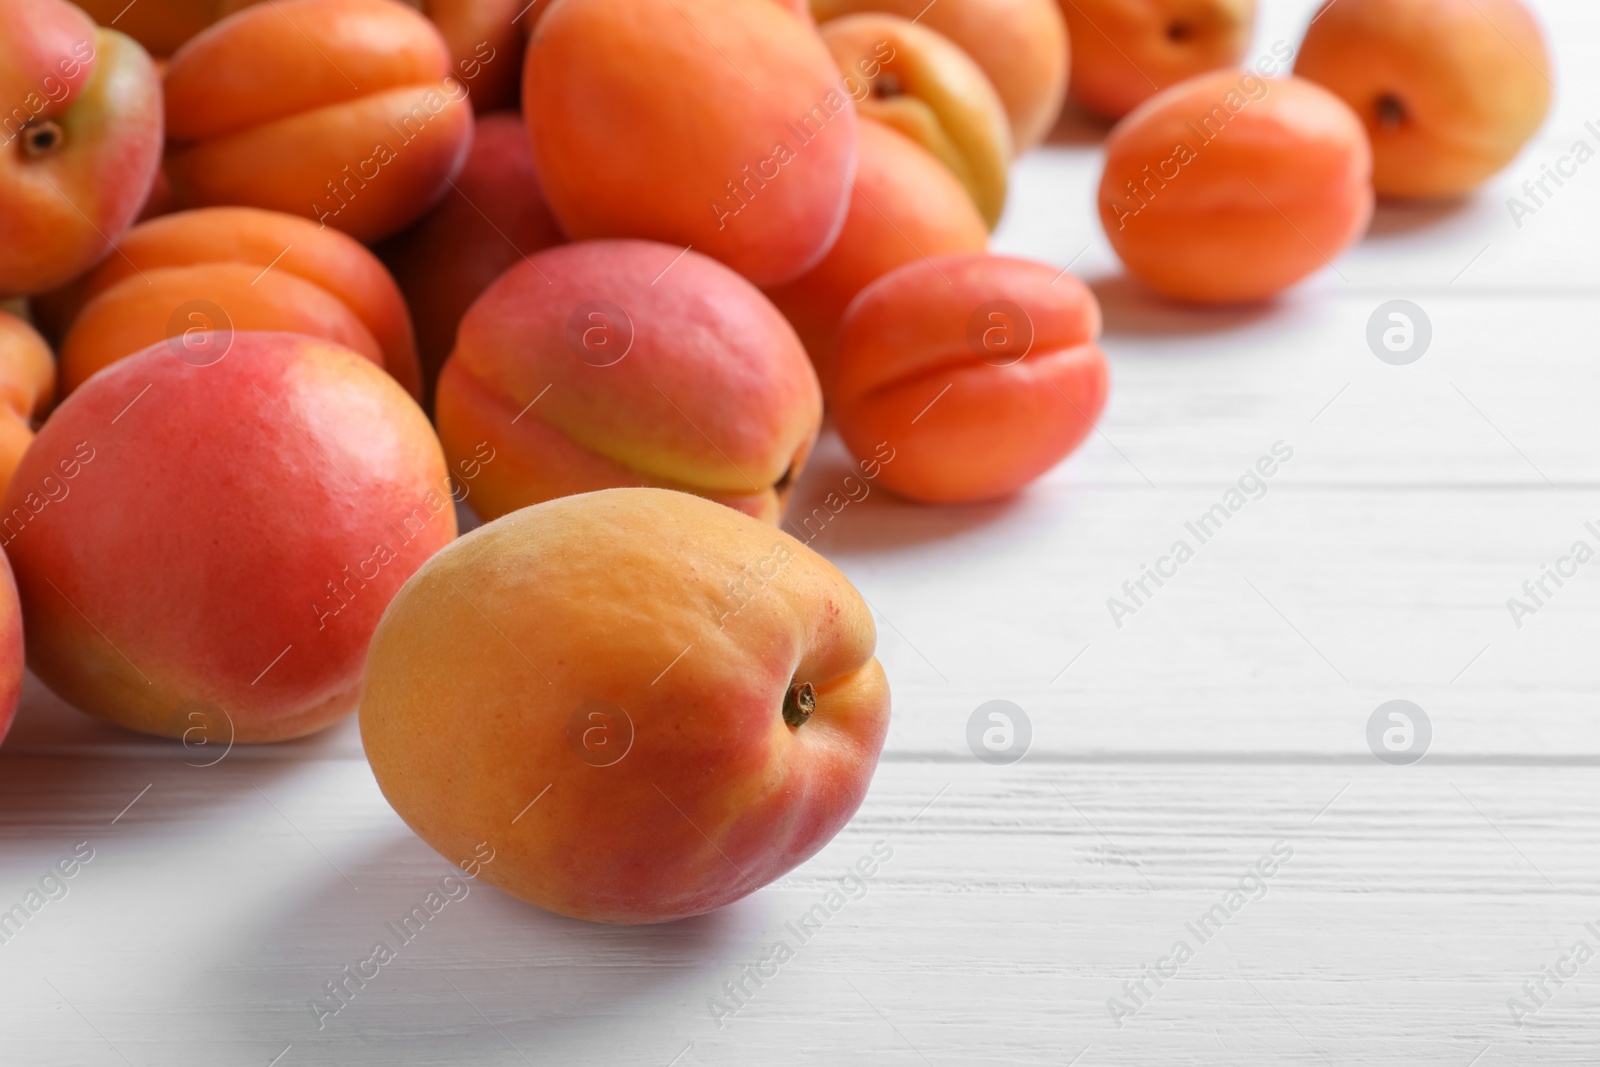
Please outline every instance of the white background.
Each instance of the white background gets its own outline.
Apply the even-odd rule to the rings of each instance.
[[[96,851],[70,887],[0,951],[0,1064],[38,1065],[565,1064],[1397,1064],[1449,1067],[1600,1063],[1596,959],[1519,1029],[1506,1002],[1600,923],[1595,657],[1600,560],[1517,627],[1505,602],[1600,519],[1600,352],[1595,344],[1600,161],[1593,161],[1518,229],[1504,200],[1600,120],[1600,25],[1592,2],[1537,2],[1554,48],[1559,93],[1551,120],[1519,160],[1466,204],[1380,210],[1366,242],[1270,307],[1197,312],[1162,305],[1122,278],[1092,212],[1099,134],[1068,121],[1052,145],[1021,161],[997,248],[1067,265],[1093,283],[1104,305],[1114,390],[1099,434],[1043,481],[1004,505],[932,510],[874,495],[848,508],[817,541],[873,605],[895,698],[894,723],[873,789],[856,820],[811,863],[721,913],[658,928],[605,928],[543,914],[481,885],[447,909],[322,1031],[308,1004],[450,870],[386,806],[363,759],[353,720],[302,743],[234,751],[226,757],[123,733],[63,707],[33,681],[0,760],[0,910],[8,907],[81,840]],[[1280,440],[1294,459],[1134,617],[1114,626],[1105,602]],[[895,851],[870,882],[721,1028],[707,1004],[881,838]],[[1399,697],[1425,708],[1435,736],[1421,764],[1389,767],[1369,752],[1365,724],[1377,705]],[[1013,767],[980,764],[966,743],[967,717],[990,699],[1014,700],[1032,721],[1032,749]],[[1380,363],[1364,340],[1369,315],[1392,298],[1415,300],[1433,322],[1432,348],[1410,367]],[[1185,930],[1279,840],[1294,850],[1267,887],[1204,946]],[[1106,1003],[1182,937],[1196,955],[1119,1029]],[[1298,39],[1312,5],[1267,0],[1253,52]],[[840,486],[848,461],[830,442],[802,483],[800,509]]]

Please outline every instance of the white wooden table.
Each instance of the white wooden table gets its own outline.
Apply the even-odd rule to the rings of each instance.
[[[1202,312],[1163,307],[1123,280],[1091,212],[1098,146],[1076,125],[1021,164],[999,248],[1066,264],[1094,282],[1105,306],[1114,388],[1101,433],[1035,488],[1006,505],[930,511],[874,495],[842,513],[816,542],[873,604],[895,696],[894,725],[873,789],[856,820],[810,864],[721,913],[660,928],[616,929],[547,916],[481,885],[446,909],[319,1031],[313,1002],[449,869],[390,812],[365,765],[353,721],[301,743],[220,753],[128,735],[68,710],[33,682],[0,760],[0,909],[10,908],[83,841],[94,855],[0,952],[0,1063],[9,1065],[596,1064],[1398,1064],[1449,1067],[1600,1063],[1600,960],[1571,956],[1577,941],[1600,953],[1600,729],[1595,722],[1600,560],[1583,567],[1518,627],[1505,603],[1579,540],[1600,544],[1600,359],[1600,162],[1589,163],[1519,229],[1504,199],[1600,120],[1600,14],[1588,0],[1543,1],[1561,87],[1554,116],[1521,159],[1471,202],[1452,208],[1383,208],[1366,243],[1268,309]],[[1106,605],[1280,440],[1294,457],[1132,616],[1117,627]],[[1432,347],[1406,367],[1380,362],[1364,338],[1373,310],[1396,297],[1415,301],[1432,321]],[[1433,736],[1421,763],[1390,766],[1368,749],[1368,717],[1392,698],[1424,708]],[[990,766],[968,749],[968,717],[995,698],[1024,708],[1033,740],[1020,763]],[[790,929],[880,839],[894,856],[802,942]],[[1312,4],[1268,0],[1255,49],[1298,38]],[[847,461],[831,443],[803,482],[802,508],[840,483]],[[759,987],[743,973],[782,938],[795,956]],[[713,1002],[742,980],[749,994],[731,1017],[714,1018]],[[1275,874],[1227,895],[1276,846]]]

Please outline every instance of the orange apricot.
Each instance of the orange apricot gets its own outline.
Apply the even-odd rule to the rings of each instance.
[[[4,490],[34,437],[33,422],[49,405],[54,393],[56,366],[47,343],[28,323],[4,310],[0,310],[0,494]]]
[[[1371,151],[1361,122],[1343,101],[1318,85],[1296,77],[1265,79],[1244,71],[1218,71],[1183,82],[1147,100],[1112,129],[1098,196],[1101,221],[1112,245],[1131,273],[1156,290],[1182,300],[1211,303],[1263,300],[1324,266],[1362,235],[1372,215]]]
[[[1538,21],[1520,0],[1341,0],[1321,7],[1307,31],[1294,73],[1328,88],[1351,106],[1367,128],[1373,151],[1373,184],[1380,195],[1400,197],[1443,197],[1464,194],[1507,165],[1542,124],[1551,102],[1550,64]]]
[[[460,319],[491,282],[524,257],[565,241],[540,194],[526,129],[520,115],[510,112],[479,116],[471,151],[463,169],[439,204],[413,226],[389,239],[377,250],[403,291],[414,319],[424,387],[424,405],[429,411],[438,375],[454,344]]]
[[[145,200],[160,165],[162,138],[160,78],[142,47],[117,31],[98,29],[80,10],[60,0],[0,0],[0,233],[0,298],[42,292],[63,284],[110,252],[110,242],[131,224]]]
[[[782,284],[814,266],[832,245],[845,218],[856,157],[855,113],[830,56],[812,27],[775,3],[719,0],[559,0],[538,23],[529,46],[522,101],[543,194],[564,231],[575,239],[637,237],[693,248],[727,264],[759,285]]]
[[[556,497],[610,487],[655,486],[697,493],[775,524],[812,447],[821,421],[821,393],[804,349],[783,316],[748,281],[709,257],[650,241],[591,241],[553,247],[515,265],[486,291],[461,322],[457,344],[439,379],[435,413],[440,436],[453,467],[468,462],[486,448],[497,457],[472,484],[470,505],[486,519]]]
[[[326,337],[372,358],[414,396],[420,396],[420,375],[410,317],[402,294],[380,261],[352,237],[297,216],[243,207],[220,207],[177,212],[138,225],[117,241],[118,254],[108,257],[95,271],[37,305],[60,332],[67,333],[62,345],[63,386],[68,392],[108,363],[195,327],[286,330]],[[192,307],[173,318],[179,306],[206,300],[215,307]]]
[[[158,58],[170,56],[188,40],[240,5],[236,0],[144,0],[131,4],[126,0],[76,0],[77,5],[99,24],[115,28],[131,37]]]
[[[1249,45],[1255,16],[1256,0],[1058,0],[1068,26],[1071,45],[1070,98],[1092,112],[1118,120],[1155,93],[1194,76],[1216,69],[1237,66]]]
[[[517,106],[523,58],[532,19],[540,8],[549,6],[549,0],[467,0],[420,0],[421,11],[434,23],[446,43],[455,77],[468,87],[473,110],[479,114]]]
[[[824,558],[781,531],[688,494],[636,487],[582,494],[530,507],[472,532],[434,556],[398,594],[374,635],[361,694],[361,740],[382,793],[411,828],[441,854],[523,901],[572,917],[608,923],[663,922],[713,910],[754,891],[813,855],[848,822],[866,794],[889,725],[891,692],[877,658],[872,610],[845,577]]]
[[[846,308],[862,289],[891,270],[925,256],[984,251],[988,246],[988,229],[969,196],[951,172],[922,147],[888,126],[865,118],[859,125],[859,165],[847,220],[838,240],[821,263],[802,277],[766,293],[790,321],[805,344],[826,392],[831,378],[832,344]]]
[[[417,11],[389,0],[277,0],[238,11],[193,38],[173,56],[165,79],[167,131],[171,144],[165,167],[178,200],[187,206],[248,205],[305,216],[365,240],[375,240],[405,227],[436,201],[459,169],[471,141],[471,113],[466,85],[451,75],[448,48],[433,25]]]
[[[381,366],[384,356],[374,337],[347,306],[327,291],[290,273],[265,272],[251,265],[225,262],[154,270],[141,277],[128,277],[101,292],[84,307],[66,336],[61,349],[61,390],[67,396],[103,368],[165,340],[177,350],[213,346],[225,352],[237,330],[297,333],[333,342]]]
[[[916,260],[879,279],[856,297],[840,329],[830,399],[839,433],[854,456],[878,466],[881,484],[904,497],[927,503],[969,502],[1007,496],[1046,472],[1082,443],[1105,405],[1109,386],[1107,363],[1097,343],[1101,327],[1100,309],[1092,293],[1076,278],[1039,262],[982,254],[968,254]]]
[[[861,114],[891,126],[919,143],[953,171],[966,189],[991,229],[997,224],[1004,207],[1008,183],[1007,169],[1012,155],[1009,127],[1003,104],[980,67],[948,38],[901,17],[874,12],[842,17],[820,25],[819,32],[833,54]]]
[[[1009,119],[1013,151],[1019,155],[1038,144],[1053,126],[1062,108],[1067,83],[1069,50],[1066,26],[1055,0],[940,0],[932,5],[925,0],[812,0],[812,10],[820,24],[854,12],[877,11],[901,16],[937,32],[959,45],[981,68],[995,88]]]

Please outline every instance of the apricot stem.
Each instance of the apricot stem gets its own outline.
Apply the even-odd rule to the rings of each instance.
[[[61,126],[52,120],[44,119],[28,125],[22,132],[23,147],[25,154],[31,158],[38,159],[55,151],[64,142],[64,132]]]
[[[1384,128],[1391,129],[1399,126],[1404,122],[1406,115],[1405,107],[1401,100],[1393,94],[1386,93],[1380,96],[1377,101],[1377,113],[1379,125]]]
[[[816,711],[816,693],[813,685],[809,682],[795,683],[786,694],[782,711],[784,721],[793,728],[798,728],[806,723]]]

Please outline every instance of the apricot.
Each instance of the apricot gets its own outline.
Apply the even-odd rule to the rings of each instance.
[[[73,393],[47,421],[11,481],[0,516],[0,538],[14,568],[23,605],[30,667],[53,691],[85,711],[135,730],[177,738],[195,726],[194,713],[239,742],[283,740],[319,730],[354,708],[369,637],[391,596],[422,562],[455,536],[455,519],[443,456],[423,413],[397,384],[368,360],[329,342],[293,334],[240,332],[223,357],[210,364],[164,342],[110,366]]]
[[[440,437],[453,464],[468,461],[478,443],[486,441],[498,458],[476,478],[472,503],[486,520],[555,497],[609,487],[652,486],[692,491],[775,524],[816,439],[821,419],[821,391],[801,343],[777,309],[747,281],[707,256],[646,241],[594,241],[551,248],[515,265],[487,290],[461,322],[457,344],[440,377],[435,411]]]
[[[1421,198],[1454,196],[1470,191],[1509,163],[1544,122],[1552,95],[1548,54],[1536,17],[1519,0],[1343,0],[1322,6],[1307,31],[1294,73],[1324,86],[1349,104],[1364,124],[1373,146],[1373,183],[1379,195]]]
[[[40,302],[38,308],[65,333],[61,354],[64,390],[69,392],[105,365],[166,338],[194,329],[280,330],[318,335],[353,349],[388,370],[414,397],[420,395],[420,375],[410,319],[403,296],[381,262],[355,239],[297,216],[242,207],[218,207],[179,212],[139,224],[117,241],[117,252],[82,280]],[[188,306],[203,301],[212,307]]]
[[[130,5],[127,0],[78,0],[77,5],[99,24],[109,26],[115,23],[115,28],[131,37],[155,56],[170,56],[188,40],[240,5],[234,0],[142,0]]]
[[[766,293],[795,328],[806,347],[825,391],[829,388],[833,339],[847,306],[863,288],[889,271],[924,256],[983,251],[988,248],[988,230],[969,196],[951,172],[922,147],[891,128],[865,118],[859,125],[859,164],[846,223],[837,241],[821,263],[797,280]]]
[[[1013,151],[1019,155],[1041,142],[1055,124],[1063,104],[1067,82],[1069,49],[1065,23],[1055,0],[940,0],[932,5],[925,0],[812,0],[812,10],[819,23],[863,11],[884,12],[910,19],[945,36],[963,49],[981,68],[997,92],[1009,121]]]
[[[1244,57],[1252,36],[1256,0],[1059,0],[1071,41],[1070,97],[1085,108],[1110,119],[1119,119],[1157,92],[1202,73],[1237,66]],[[1293,53],[1284,46],[1272,49],[1284,63]]]
[[[523,105],[543,194],[564,231],[575,239],[633,237],[690,247],[725,263],[759,285],[779,285],[802,274],[822,259],[844,222],[856,157],[855,113],[827,50],[811,26],[775,3],[716,0],[559,0],[536,26],[526,58]]]
[[[893,492],[923,503],[967,503],[1009,495],[1049,470],[1088,436],[1108,397],[1108,368],[1098,344],[1102,316],[1093,294],[1076,278],[1040,262],[982,254],[968,254],[916,260],[877,280],[855,299],[840,329],[830,400],[839,434],[856,458],[881,462],[878,481]]]
[[[833,565],[784,533],[694,496],[653,489],[616,489],[569,497],[525,509],[472,532],[428,562],[395,598],[374,636],[361,697],[361,737],[376,779],[391,805],[422,839],[452,861],[492,849],[480,877],[524,901],[564,915],[608,923],[662,922],[711,911],[749,894],[810,858],[847,823],[865,796],[887,730],[890,700],[885,674],[874,656],[875,630],[867,604]]]
[[[34,437],[33,422],[48,407],[55,388],[55,362],[46,341],[26,321],[0,309],[0,494],[8,483]],[[3,599],[0,595],[0,717],[4,708],[4,672]]]
[[[419,12],[388,0],[276,0],[234,13],[193,38],[173,56],[165,79],[167,130],[172,143],[165,165],[177,199],[186,206],[245,205],[302,215],[368,242],[397,231],[423,214],[444,192],[470,147],[472,114],[466,86],[450,75],[450,55],[437,30]]]
[[[1359,118],[1334,94],[1301,78],[1262,79],[1250,72],[1218,71],[1183,82],[1146,101],[1114,128],[1107,142],[1105,167],[1099,187],[1099,216],[1113,247],[1132,274],[1165,295],[1202,304],[1264,300],[1329,263],[1364,232],[1373,210],[1371,149]]]
[[[872,13],[841,17],[821,25],[818,30],[832,52],[862,115],[897,129],[930,151],[957,176],[991,229],[998,223],[1007,195],[1007,170],[1012,154],[1008,122],[1001,100],[979,66],[948,38],[898,16]]]
[[[477,114],[518,106],[522,66],[531,20],[540,8],[549,6],[550,0],[533,0],[533,9],[528,11],[530,0],[421,0],[421,10],[436,25],[447,46],[455,76],[469,88],[471,104]]]
[[[412,227],[388,240],[377,250],[399,284],[414,317],[426,408],[432,410],[432,397],[440,370],[454,345],[458,324],[469,307],[496,278],[524,257],[565,241],[540,194],[525,125],[517,113],[479,116],[471,150],[462,171],[442,200]]]
[[[19,600],[11,566],[0,552],[0,740],[4,739],[9,730],[19,703],[25,666],[24,651],[24,632]]]
[[[130,225],[148,195],[160,164],[162,137],[160,81],[148,55],[132,40],[112,30],[98,30],[80,10],[60,0],[0,0],[0,108],[0,200],[0,298],[51,290],[94,264],[110,250],[109,242]]]
[[[292,274],[268,272],[240,263],[215,263],[189,267],[173,267],[122,280],[92,300],[76,320],[61,348],[61,389],[68,396],[94,374],[112,364],[163,340],[196,350],[195,358],[204,358],[197,346],[216,345],[224,351],[237,330],[290,332],[324,339],[351,350],[381,367],[384,356],[374,337],[347,306],[325,290]]]

